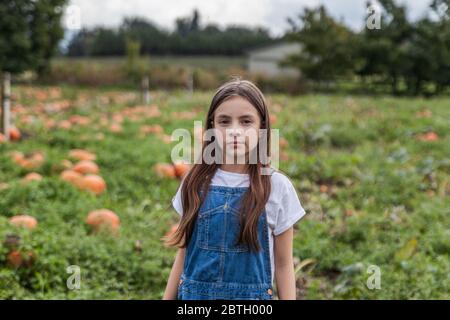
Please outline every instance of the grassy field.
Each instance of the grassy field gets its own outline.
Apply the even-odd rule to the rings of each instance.
[[[232,67],[239,68],[245,68],[247,63],[247,58],[244,56],[179,56],[169,56],[151,56],[143,59],[147,60],[151,65],[160,66],[176,66],[180,67],[203,68],[214,70],[219,70]],[[109,65],[126,64],[126,57],[103,57],[99,58],[83,57],[61,57],[54,59],[53,64],[60,65],[64,65],[68,63],[79,63],[77,62],[92,64],[98,63],[99,64]]]
[[[203,120],[213,92],[187,94],[182,91],[152,91],[152,106],[139,106],[139,97],[134,92],[79,89],[75,87],[38,87],[14,86],[13,115],[23,137],[18,141],[0,144],[0,298],[63,299],[161,299],[176,250],[163,246],[160,239],[179,218],[170,206],[180,180],[158,176],[153,168],[155,164],[170,162],[171,143],[169,137],[173,130],[182,127],[193,131],[193,120]],[[307,214],[296,226],[294,249],[298,294],[299,299],[386,299],[449,298],[449,282],[450,144],[450,98],[423,99],[326,95],[289,96],[273,95],[267,97],[276,120],[273,125],[287,141],[283,149],[280,167],[293,181]],[[61,172],[71,166],[69,152],[73,149],[85,149],[93,153],[107,187],[105,192],[95,195],[61,179]],[[101,208],[111,209],[121,218],[120,232],[113,234],[107,231],[93,233],[85,221],[89,212]],[[19,214],[31,215],[39,221],[37,227],[31,230],[11,225],[9,218]],[[66,283],[71,274],[66,271],[72,264],[79,267],[81,278],[79,290],[70,290]],[[368,289],[367,284],[372,264],[381,271],[380,289]],[[17,161],[19,151],[27,157],[38,154],[39,161]],[[31,182],[23,178],[31,172],[39,173],[43,179]],[[10,260],[12,250],[20,253],[21,264]]]

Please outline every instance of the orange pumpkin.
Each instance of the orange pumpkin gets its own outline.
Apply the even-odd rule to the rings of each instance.
[[[96,174],[99,172],[99,168],[97,164],[92,161],[88,160],[83,160],[76,164],[75,165],[72,169],[74,171],[83,174]]]
[[[6,142],[6,138],[1,132],[0,135],[0,144]]]
[[[72,115],[68,120],[69,122],[73,124],[77,124],[81,126],[85,126],[89,124],[90,124],[91,120],[87,117],[78,115]]]
[[[120,220],[117,214],[110,210],[106,209],[100,209],[98,210],[94,210],[89,213],[86,219],[86,223],[92,227],[94,231],[98,231],[104,227],[108,228],[110,231],[117,232],[120,226]]]
[[[28,169],[35,169],[41,166],[45,160],[45,158],[42,152],[36,152],[26,157],[22,153],[18,152],[13,152],[12,154],[12,158],[14,162],[23,168]]]
[[[21,137],[21,133],[19,129],[15,127],[11,127],[9,130],[9,136],[12,141],[16,141],[20,140]]]
[[[417,137],[418,140],[420,141],[433,142],[439,140],[439,136],[434,132],[430,132],[423,134],[419,134]]]
[[[77,181],[83,178],[83,176],[79,173],[72,170],[65,170],[61,173],[60,178],[63,180],[75,184],[76,182]]]
[[[18,164],[24,159],[24,154],[22,152],[14,151],[10,153],[11,157],[12,161],[13,161]]]
[[[23,258],[21,252],[17,250],[12,250],[7,256],[7,261],[9,265],[15,268],[19,268],[22,264],[23,262]]]
[[[83,177],[78,185],[77,185],[80,189],[89,191],[97,195],[101,194],[101,193],[105,192],[106,188],[106,184],[102,177],[101,177],[97,175],[88,175],[84,177]]]
[[[31,267],[36,260],[36,256],[34,252],[32,251],[28,252],[24,258],[24,254],[18,250],[13,250],[8,253],[7,258],[8,265],[9,265],[15,268],[18,268],[22,266]]]
[[[26,183],[33,181],[39,181],[43,179],[43,178],[40,174],[33,172],[32,173],[28,173],[23,179],[22,181]]]
[[[287,139],[284,138],[284,137],[280,137],[282,138],[279,138],[279,147],[282,149],[286,148],[289,144],[287,140]]]
[[[64,130],[67,130],[71,128],[72,127],[72,123],[68,120],[63,120],[58,123],[58,127]]]
[[[112,116],[112,120],[117,123],[122,123],[124,121],[124,117],[120,114],[115,114]]]
[[[123,129],[121,125],[117,123],[112,123],[110,126],[110,131],[113,133],[119,133],[123,132]]]
[[[281,151],[279,156],[281,161],[289,161],[290,158],[288,153],[285,151]]]
[[[98,133],[95,135],[95,139],[100,141],[103,140],[104,140],[105,136],[103,133]]]
[[[164,134],[159,134],[158,137],[166,144],[170,144],[172,141],[172,139],[170,135]]]
[[[56,123],[57,122],[53,119],[46,119],[44,123],[44,127],[47,129],[51,129],[55,127]]]
[[[74,149],[69,152],[69,157],[80,161],[85,160],[94,161],[96,160],[96,156],[95,154],[85,150],[79,149]]]
[[[176,172],[174,166],[170,164],[166,163],[159,163],[154,166],[154,170],[157,175],[162,178],[176,178]]]
[[[191,167],[189,164],[181,163],[183,162],[175,162],[173,166],[174,166],[176,176],[179,178],[183,178],[189,171]]]
[[[432,116],[432,111],[431,111],[427,109],[424,110],[416,112],[416,117],[423,118],[428,118]]]
[[[29,158],[30,161],[34,164],[38,166],[42,165],[42,164],[45,160],[44,154],[41,152],[34,152]]]
[[[275,124],[273,123],[277,122],[277,116],[275,114],[271,114],[270,116],[269,114],[269,120],[270,124]]]
[[[177,224],[172,225],[168,231],[166,232],[165,237],[169,237],[173,235],[175,233],[179,226],[179,223],[175,223]]]
[[[38,224],[37,219],[31,216],[27,215],[17,215],[10,218],[10,223],[16,226],[23,227],[28,229],[32,229],[36,228],[37,224]]]
[[[141,126],[140,130],[141,134],[146,134],[153,133],[162,134],[164,131],[163,127],[160,125],[156,124],[154,125],[145,125]]]

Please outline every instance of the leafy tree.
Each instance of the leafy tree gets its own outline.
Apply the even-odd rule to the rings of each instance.
[[[176,19],[176,29],[177,33],[184,37],[188,35],[190,32],[194,32],[199,30],[200,28],[200,15],[197,9],[196,8],[193,12],[192,17],[188,17],[180,18]]]
[[[94,56],[101,56],[106,54],[116,56],[123,55],[124,53],[123,47],[124,35],[120,32],[113,29],[103,28],[105,27],[99,27],[92,33],[92,37],[91,41],[96,45],[91,47],[90,54]]]
[[[436,93],[442,92],[446,87],[450,86],[450,0],[435,0],[431,3],[431,7],[438,19],[434,24],[435,30],[433,34],[434,38],[432,42],[433,48],[432,54],[434,62],[433,74],[432,74],[431,78],[434,82],[436,86]]]
[[[166,40],[167,38],[167,32],[160,29],[154,24],[151,22],[142,18],[126,18],[123,22],[120,28],[120,32],[122,33],[122,39],[131,38],[141,43],[141,47],[140,52],[142,53],[163,54],[167,53],[168,44]],[[122,46],[127,44],[121,40]]]
[[[449,54],[450,42],[449,34],[450,30],[448,15],[448,0],[434,0],[430,6],[439,19],[431,19],[427,16],[414,23],[407,21],[407,7],[398,5],[392,0],[378,0],[383,9],[381,20],[381,29],[365,29],[360,35],[357,50],[359,56],[363,62],[356,72],[360,75],[379,79],[383,82],[388,82],[392,88],[394,95],[400,92],[399,84],[403,80],[409,93],[417,95],[424,92],[424,84],[429,83],[435,83],[436,92],[441,92],[449,83],[450,58]],[[443,7],[447,9],[442,12]]]
[[[9,88],[10,73],[18,73],[28,70],[34,70],[41,74],[47,69],[50,57],[56,53],[58,42],[63,36],[63,29],[61,25],[61,19],[63,11],[63,7],[67,0],[1,0],[0,5],[0,71],[4,80],[2,83],[4,88]],[[9,103],[7,93],[2,94],[2,128],[4,133],[8,132],[9,121],[8,117],[9,111]]]
[[[358,51],[360,58],[364,61],[357,73],[362,76],[378,76],[391,84],[393,93],[398,93],[400,80],[409,66],[409,60],[410,40],[413,33],[413,27],[407,19],[407,15],[406,6],[398,5],[392,0],[378,0],[384,10],[381,13],[381,28],[377,29],[364,29],[360,36]]]
[[[350,74],[353,68],[353,62],[351,49],[354,36],[352,32],[344,25],[336,21],[329,15],[324,6],[313,9],[305,8],[303,12],[299,15],[299,22],[289,19],[291,30],[287,35],[287,39],[300,43],[301,47],[301,52],[288,58],[285,64],[297,67],[306,78],[320,83],[326,81],[331,81],[343,76]]]

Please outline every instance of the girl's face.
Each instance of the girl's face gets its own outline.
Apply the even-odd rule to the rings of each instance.
[[[235,154],[238,157],[245,156],[257,146],[259,138],[259,130],[261,126],[261,120],[257,109],[247,100],[239,96],[228,99],[218,106],[214,113],[213,127],[216,135],[218,144],[226,159],[233,159]]]

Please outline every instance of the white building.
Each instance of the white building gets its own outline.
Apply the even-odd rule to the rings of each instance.
[[[288,56],[299,52],[301,47],[300,44],[284,42],[253,50],[247,51],[248,61],[248,70],[252,73],[256,73],[263,74],[267,76],[278,76],[297,77],[301,74],[298,69],[291,67],[280,67],[278,64]]]

